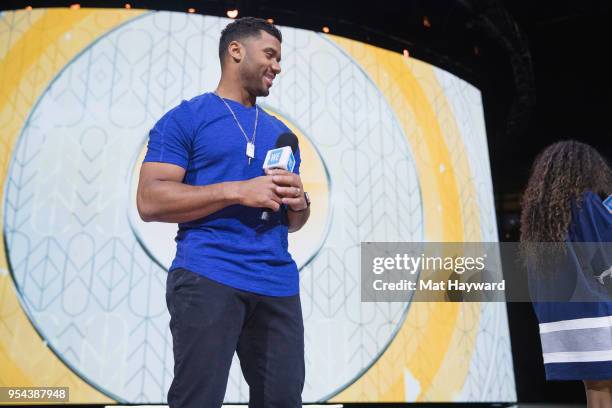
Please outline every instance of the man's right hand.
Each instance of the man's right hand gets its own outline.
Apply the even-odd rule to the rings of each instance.
[[[277,185],[273,182],[273,176],[266,175],[247,180],[238,182],[238,192],[240,204],[250,207],[259,208],[267,208],[275,212],[279,210],[283,200],[276,193],[276,189]]]
[[[273,211],[278,211],[282,202],[275,191],[277,187],[273,180],[273,176],[263,176],[244,181],[223,182],[204,186],[196,186],[184,184],[185,169],[179,166],[167,163],[147,162],[142,165],[140,175],[137,196],[137,205],[140,216],[146,222],[152,221],[182,223],[200,219],[231,205],[239,204],[251,207],[269,209]]]

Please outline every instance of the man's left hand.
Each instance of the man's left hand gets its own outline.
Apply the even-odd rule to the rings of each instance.
[[[288,206],[292,211],[301,211],[307,208],[308,206],[304,197],[304,191],[300,176],[294,173],[279,169],[265,169],[265,174],[273,176],[273,182],[277,185],[276,190],[277,195],[282,198],[282,203]]]

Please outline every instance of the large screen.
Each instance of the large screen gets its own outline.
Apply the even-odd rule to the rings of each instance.
[[[173,374],[172,342],[165,300],[165,277],[175,249],[176,224],[143,223],[136,213],[135,188],[150,128],[166,112],[184,100],[215,89],[220,76],[217,41],[228,19],[184,13],[110,9],[38,9],[0,13],[0,166],[3,251],[0,258],[0,385],[29,386],[69,386],[71,403],[163,403]],[[360,302],[359,250],[361,241],[455,242],[498,241],[482,101],[479,90],[448,72],[401,54],[337,36],[282,26],[282,71],[268,97],[257,100],[261,107],[282,120],[300,138],[302,180],[312,199],[311,218],[305,228],[290,236],[290,250],[299,267],[306,343],[306,381],[303,394],[304,402],[401,402],[405,401],[512,402],[516,397],[506,311],[504,303]],[[226,396],[228,402],[248,401],[248,389],[236,360],[232,365]]]

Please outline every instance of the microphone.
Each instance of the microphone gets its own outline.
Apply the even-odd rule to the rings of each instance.
[[[262,168],[265,169],[282,169],[292,172],[295,165],[295,160],[294,155],[298,147],[298,138],[292,133],[287,132],[280,135],[277,140],[275,149],[272,149],[267,152]]]
[[[275,148],[268,151],[262,167],[264,169],[283,169],[292,172],[295,166],[295,160],[294,155],[298,148],[298,140],[295,134],[288,132],[280,134],[277,139]],[[260,219],[263,221],[268,221],[270,216],[271,210],[264,210],[261,215]]]
[[[292,153],[295,154],[298,149],[298,141],[297,137],[294,133],[290,132],[285,132],[280,135],[277,140],[275,148],[279,148],[287,146],[291,147]]]

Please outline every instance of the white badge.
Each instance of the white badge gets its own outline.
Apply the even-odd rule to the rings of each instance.
[[[255,153],[255,147],[254,143],[250,142],[248,142],[246,148],[246,154],[249,159],[255,158],[254,157]]]

